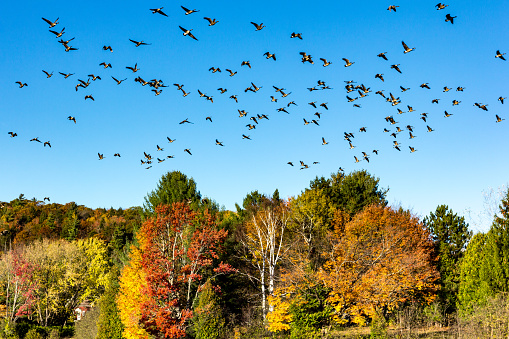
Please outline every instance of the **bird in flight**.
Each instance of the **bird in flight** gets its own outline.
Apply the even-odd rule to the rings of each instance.
[[[500,96],[497,100],[501,102],[501,104],[504,104],[504,100],[507,98]]]
[[[256,27],[256,31],[259,31],[265,27],[267,27],[262,24],[264,23],[259,24],[252,22],[250,23],[252,24]]]
[[[8,134],[12,137],[10,138],[15,137],[17,136],[17,133],[10,131],[12,132],[8,132]]]
[[[59,18],[58,18],[53,22],[49,21],[51,20],[45,19],[43,16],[42,20],[43,20],[51,26],[48,28],[51,28],[57,25],[58,23]]]
[[[227,69],[225,70],[231,74],[229,76],[231,77],[235,75],[236,73],[237,75],[237,72],[233,72],[231,69]]]
[[[393,10],[395,13],[396,11],[396,9],[401,6],[391,5],[386,9],[390,11]]]
[[[377,74],[376,73],[375,78],[379,78],[380,80],[384,82],[383,74]]]
[[[169,16],[162,11],[162,9],[165,7],[160,7],[162,8],[150,9],[152,12],[152,14],[156,14],[157,13],[167,17]]]
[[[322,145],[326,145],[329,143],[325,141],[327,140],[325,140],[324,137],[322,137]]]
[[[216,145],[220,146],[224,146],[222,142],[218,141],[218,139],[214,140],[216,141]]]
[[[446,17],[445,22],[449,22],[450,21],[452,25],[454,22],[454,18],[458,17],[456,16],[454,16],[454,17],[449,14],[446,14]]]
[[[302,33],[297,33],[293,32],[290,37],[291,38],[300,38],[298,39],[302,40]]]
[[[176,139],[172,139],[168,137],[167,138],[167,139],[169,143],[174,143],[172,142],[176,141]]]
[[[215,18],[213,19],[212,19],[208,17],[205,17],[203,18],[209,22],[209,26],[213,26],[219,22],[219,20],[218,22]]]
[[[134,73],[140,70],[141,69],[137,68],[137,62],[134,67],[127,66],[126,69],[129,69]]]
[[[28,85],[27,83],[23,83],[20,81],[16,81],[15,83],[19,84],[19,88],[23,88],[24,86],[28,86]]]
[[[400,73],[402,73],[400,69],[399,70],[399,65],[401,64],[395,64],[390,66],[392,67],[390,68],[394,69]]]
[[[266,56],[266,59],[273,58],[274,61],[276,61],[276,57],[275,54],[269,53],[271,52],[267,52],[263,54]]]
[[[186,8],[183,6],[180,7],[185,11],[185,15],[187,15],[197,12],[198,12],[200,11],[195,9],[191,10],[190,10]]]
[[[148,43],[146,43],[142,40],[143,41],[137,41],[130,39],[128,39],[136,45],[136,47],[139,47],[141,45],[152,45]]]
[[[320,59],[323,63],[323,67],[326,67],[332,64],[332,63],[328,61],[324,58],[320,58]]]
[[[60,38],[64,33],[65,35],[65,27],[59,32],[52,30],[50,30],[48,31],[56,35],[56,38]]]
[[[192,29],[190,30],[188,30],[184,28],[181,26],[178,27],[184,32],[183,34],[184,36],[188,35],[189,36],[195,40],[198,41],[198,39],[191,33]]]
[[[93,74],[89,74],[91,75],[87,75],[92,78],[92,81],[94,81],[98,79],[101,80],[101,77],[100,76],[96,76]]]
[[[70,73],[64,74],[66,73],[59,72],[59,74],[63,75],[65,79],[66,79],[71,76],[75,74],[74,73]]]
[[[96,101],[95,100],[92,95],[86,95],[85,97],[85,101],[87,99],[91,99],[92,101]]]
[[[439,3],[436,5],[434,6],[437,7],[437,10],[441,10],[449,6],[450,5],[441,4],[443,3]]]
[[[112,67],[111,63],[107,63],[103,62],[98,65],[105,67],[103,68],[105,69],[109,67],[110,68],[112,68]]]
[[[49,73],[47,71],[43,70],[41,71],[46,74],[47,78],[51,78],[53,74],[53,72]]]
[[[403,41],[402,40],[402,45],[404,48],[404,52],[405,54],[410,52],[416,49],[414,48],[409,48],[407,44]]]
[[[51,146],[50,141],[46,141],[46,143],[45,141],[43,145],[45,146],[43,147],[48,146],[51,148]]]
[[[494,57],[499,58],[500,58],[500,59],[505,61],[506,59],[502,56],[506,54],[507,53],[501,53],[498,49],[496,52],[496,56]]]
[[[71,116],[67,116],[69,117],[67,119],[74,122],[76,125],[76,121],[75,117]]]
[[[384,53],[379,53],[377,56],[381,58],[382,58],[387,61],[388,60],[385,54],[388,52],[382,52]]]
[[[356,62],[351,62],[347,59],[346,58],[342,58],[342,60],[344,60],[346,64],[345,63],[344,67],[348,67],[354,64]]]
[[[41,142],[38,138],[37,136],[36,138],[33,138],[29,141],[32,142],[30,141],[35,141],[41,143]],[[9,133],[11,133],[10,131]]]
[[[192,155],[192,152],[191,154],[190,149],[186,148],[188,149],[183,150],[186,152],[190,155]]]
[[[110,50],[108,51],[113,52],[112,48],[113,47],[104,45],[102,49],[106,51],[106,50]]]
[[[119,85],[124,81],[128,79],[127,78],[120,80],[119,80],[112,76],[112,79],[116,81],[118,86]]]
[[[502,121],[506,119],[504,119],[500,118],[497,114],[496,116],[496,121],[497,123]]]
[[[186,118],[186,119],[178,123],[180,124],[189,123],[190,124],[194,124],[192,122],[188,121],[188,118]]]
[[[97,160],[103,160],[104,159],[104,155],[99,153],[98,151],[98,157],[99,159]]]

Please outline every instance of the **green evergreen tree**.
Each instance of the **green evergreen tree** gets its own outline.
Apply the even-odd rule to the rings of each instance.
[[[201,203],[201,193],[196,189],[196,185],[195,181],[179,171],[171,171],[162,176],[156,188],[145,197],[144,210],[145,214],[150,214],[154,212],[156,206],[163,204],[171,204],[174,202],[188,202],[192,205],[197,206]]]
[[[202,287],[197,304],[194,310],[194,315],[193,319],[194,329],[196,335],[196,339],[214,339],[223,337],[225,330],[225,322],[220,304],[220,299],[214,290],[209,279]]]
[[[437,264],[440,275],[440,280],[441,288],[439,295],[441,302],[445,305],[446,312],[451,313],[455,310],[459,285],[459,263],[463,257],[467,245],[472,236],[472,232],[468,230],[468,225],[465,221],[464,217],[460,217],[455,213],[446,205],[439,205],[436,210],[424,218],[424,223],[432,235],[435,247],[436,254],[439,256]]]
[[[316,189],[323,190],[331,200],[334,206],[338,208],[352,216],[361,211],[365,207],[369,205],[376,204],[387,205],[386,195],[389,189],[383,189],[379,187],[379,183],[380,179],[371,175],[365,170],[351,172],[347,176],[341,171],[331,174],[331,178],[327,179],[323,177],[319,178],[317,177],[310,182],[310,189]]]
[[[119,289],[118,274],[119,274],[118,270],[115,266],[111,272],[111,277],[109,283],[106,288],[105,292],[101,297],[99,301],[100,313],[98,321],[98,328],[97,339],[122,339],[123,337],[122,333],[124,328],[119,315],[119,311],[117,307],[116,298]]]

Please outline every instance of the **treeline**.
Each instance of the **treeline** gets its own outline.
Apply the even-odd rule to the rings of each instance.
[[[277,190],[268,195],[255,191],[249,193],[235,211],[222,210],[214,200],[201,196],[193,179],[177,171],[164,174],[154,191],[145,196],[145,206],[121,210],[91,209],[71,203],[65,205],[49,204],[21,197],[3,205],[0,211],[0,232],[3,249],[0,266],[0,315],[3,337],[50,336],[49,327],[61,333],[65,324],[73,324],[74,308],[86,299],[97,307],[75,326],[75,337],[120,338],[250,338],[269,336],[298,338],[335,337],[355,326],[370,326],[372,337],[387,337],[390,328],[409,329],[420,326],[457,326],[465,337],[483,337],[487,333],[503,336],[509,335],[507,315],[499,312],[509,306],[505,295],[509,286],[509,190],[502,201],[489,232],[473,235],[464,219],[442,204],[422,220],[403,208],[387,206],[387,189],[380,187],[379,179],[364,171],[332,173],[329,178],[318,177],[298,196],[282,200]]]

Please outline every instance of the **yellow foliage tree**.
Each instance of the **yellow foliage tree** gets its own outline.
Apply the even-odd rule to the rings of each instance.
[[[117,299],[117,304],[119,311],[121,320],[124,327],[124,336],[128,339],[149,339],[152,337],[140,326],[141,312],[140,305],[148,299],[147,295],[143,293],[147,285],[145,277],[141,264],[141,251],[136,247],[131,245],[131,256],[129,264],[124,267],[120,276],[120,287]]]
[[[328,260],[318,275],[326,286],[331,289],[328,300],[335,308],[335,321],[341,322],[350,317],[356,323],[362,323],[367,317],[371,318],[385,316],[412,295],[418,293],[426,300],[431,300],[435,294],[438,273],[433,264],[432,247],[429,234],[421,222],[408,212],[387,207],[373,205],[366,208],[343,226],[343,220],[338,221],[336,231],[330,238],[331,248],[327,254]],[[336,217],[341,218],[340,212]]]

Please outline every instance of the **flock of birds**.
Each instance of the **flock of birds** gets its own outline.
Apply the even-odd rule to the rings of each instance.
[[[390,115],[385,117],[388,126],[382,131],[393,137],[392,147],[399,152],[403,146],[399,138],[405,130],[410,140],[415,138],[414,126],[408,124],[403,127],[398,126],[395,116]],[[374,91],[364,84],[359,84],[352,80],[347,80],[344,86],[346,100],[356,108],[362,108],[360,101]],[[394,92],[385,93],[384,88],[374,92],[386,102],[396,109],[398,114],[410,113],[415,111],[410,104],[402,105],[402,99]],[[59,18],[53,21],[42,18],[49,26],[49,32],[55,35],[65,52],[79,51],[79,48],[69,45],[75,38],[64,40],[65,27],[60,30],[54,28],[59,24]],[[162,79],[145,80],[140,76],[136,76],[133,80],[143,86],[148,86],[155,96],[159,96],[167,86]],[[250,120],[245,126],[248,131],[253,130],[264,120],[269,120],[269,114],[262,114],[250,115],[246,110],[238,109],[239,117]],[[155,162],[161,163],[168,159],[174,158],[174,155],[154,157],[146,150],[140,163],[150,169]],[[102,80],[101,76],[89,73],[86,80],[78,79],[74,87],[76,92],[86,89],[95,81]],[[354,141],[355,135],[367,132],[367,126],[362,126],[357,130],[342,133],[350,149],[356,148]],[[273,85],[274,92],[270,97],[270,101],[275,103],[293,94],[284,88]],[[370,156],[378,154],[378,149],[369,150],[353,156],[356,163],[362,161],[370,162]],[[313,118],[303,118],[303,124],[320,126],[320,119],[323,112],[318,111],[313,114]],[[316,85],[306,88],[311,92],[315,91],[332,90],[324,81],[318,80]],[[329,110],[328,103],[313,101],[305,104],[317,109]],[[299,105],[292,100],[280,107],[275,111],[289,114],[290,107]],[[314,64],[312,55],[305,52],[300,52],[300,62]],[[251,92],[256,93],[264,87],[251,82],[249,86],[244,89],[244,93]],[[174,88],[182,93],[182,97],[186,97],[192,93],[184,88],[184,84],[173,83]],[[194,30],[179,26],[183,35],[195,40],[200,40],[191,32]],[[426,125],[426,130],[429,134],[435,130],[427,124],[428,114],[423,112],[419,117]],[[417,49],[402,41],[403,54],[412,53]],[[152,44],[141,40],[128,39],[136,48]],[[198,89],[197,94],[202,98],[213,103],[214,99],[212,95],[205,93]],[[152,13],[167,17],[164,7],[149,9]],[[462,92],[466,88],[459,86],[455,89],[444,86],[443,94],[451,91]],[[393,64],[388,67],[395,72],[404,73],[401,64]],[[39,143],[51,148],[50,141],[42,141],[37,136],[29,141]],[[276,53],[268,51],[262,55],[267,59],[277,60]],[[124,66],[134,74],[140,70],[137,63],[133,65]],[[129,78],[110,77],[116,85],[120,85]],[[266,27],[263,23],[251,22],[256,32]],[[204,17],[210,27],[220,23],[214,18]],[[200,11],[180,6],[187,16]],[[352,67],[356,62],[343,57],[344,67]],[[444,20],[453,24],[457,17],[447,13]],[[319,58],[323,67],[328,67],[334,63],[324,58]],[[488,112],[488,105],[477,102],[473,104],[480,109]],[[373,78],[385,83],[384,73],[376,73]],[[381,52],[376,56],[385,61],[390,62],[386,52]],[[109,62],[102,62],[97,66],[102,66],[103,70],[114,67]],[[249,60],[245,60],[240,63],[240,67],[253,68]],[[504,54],[497,49],[495,57],[505,62]],[[292,32],[290,38],[303,39],[302,33]],[[211,67],[207,70],[213,73],[222,73],[220,67]],[[75,75],[75,73],[57,72],[66,79]],[[431,90],[430,83],[421,83],[420,88],[424,90]],[[438,10],[446,9],[449,5],[439,3],[434,7]],[[226,71],[230,77],[236,76],[237,72],[228,67]],[[84,100],[96,101],[92,94],[84,94]],[[15,82],[21,88],[28,86],[27,82],[20,80]],[[113,53],[113,47],[105,44],[101,49]],[[238,103],[238,94],[230,94],[228,98]],[[299,161],[300,169],[306,169],[310,166],[303,161]],[[390,12],[397,12],[398,6],[392,5],[386,9]],[[55,73],[42,70],[46,78],[51,78]],[[221,96],[228,91],[224,86],[217,89]],[[496,113],[494,122],[499,123],[505,120]],[[458,106],[462,101],[451,98],[452,106]],[[68,120],[76,125],[77,119],[73,116],[67,116]],[[250,135],[246,132],[242,134],[242,139],[251,140]],[[178,124],[194,124],[187,118],[183,120]],[[108,157],[98,151],[98,159],[102,160]],[[418,151],[415,147],[408,145],[409,153]],[[411,89],[400,85],[401,94]],[[445,109],[443,117],[451,117],[454,113],[449,113]],[[221,147],[225,146],[223,142],[216,139],[215,144]],[[164,148],[156,144],[156,152],[163,152]],[[328,141],[322,136],[321,145],[329,145]],[[439,104],[440,98],[433,98],[430,103]],[[8,132],[11,138],[18,136],[17,132]],[[501,96],[497,99],[503,105],[506,98]],[[190,148],[183,149],[189,155],[193,155]],[[177,140],[167,137],[168,144]],[[206,121],[213,122],[212,116],[207,116]],[[288,161],[287,165],[294,166],[294,161]],[[121,157],[120,153],[115,153],[113,157]],[[395,130],[389,128],[394,125]],[[315,160],[312,164],[319,164]]]

